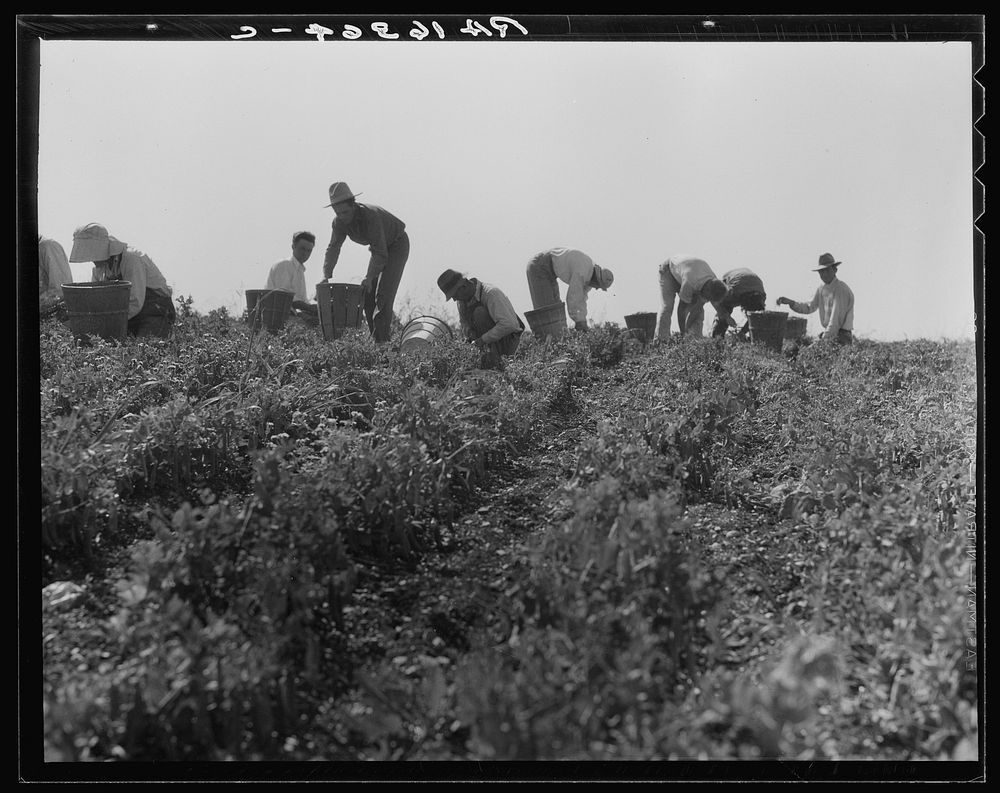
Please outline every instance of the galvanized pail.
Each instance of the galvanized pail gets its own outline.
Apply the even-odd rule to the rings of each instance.
[[[97,335],[107,340],[124,339],[127,333],[128,311],[131,283],[127,281],[116,282],[87,282],[67,283],[62,285],[63,297],[67,312],[68,325],[75,336]]]
[[[361,285],[346,283],[327,283],[316,284],[316,293],[323,338],[328,341],[341,337],[347,328],[361,328],[363,319],[364,290]]]
[[[248,319],[254,332],[264,327],[271,333],[281,329],[284,325],[291,312],[294,293],[282,290],[255,289],[246,291],[246,296]]]
[[[565,307],[565,302],[561,301],[557,303],[531,310],[525,311],[525,317],[533,334],[543,340],[548,339],[559,340],[567,329],[567,317]]]
[[[416,352],[427,349],[430,345],[453,338],[453,333],[450,327],[443,321],[435,317],[427,315],[422,315],[409,320],[403,328],[400,347],[400,352]]]
[[[640,312],[624,316],[626,327],[635,331],[637,337],[644,345],[653,340],[655,334],[657,322],[657,314],[654,312]]]
[[[784,329],[788,314],[783,311],[752,311],[748,313],[751,342],[764,345],[775,351],[781,352],[784,336]]]

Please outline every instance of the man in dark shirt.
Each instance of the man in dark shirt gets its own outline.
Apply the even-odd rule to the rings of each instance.
[[[330,205],[336,214],[332,226],[332,237],[326,252],[324,264],[324,282],[329,280],[337,263],[343,243],[348,237],[356,243],[369,246],[371,256],[366,275],[362,283],[364,291],[364,312],[369,328],[377,343],[389,342],[394,301],[409,252],[409,239],[402,221],[380,206],[356,202],[356,196],[344,182],[335,182],[329,187]]]
[[[732,316],[732,311],[739,306],[745,314],[750,311],[764,311],[766,296],[762,281],[755,273],[746,268],[738,268],[726,272],[721,279],[727,289],[725,295],[719,300],[712,303],[717,313],[713,331],[713,337],[724,336],[728,327],[735,327],[736,323]],[[740,337],[746,337],[749,329],[749,321],[746,321],[739,332]]]

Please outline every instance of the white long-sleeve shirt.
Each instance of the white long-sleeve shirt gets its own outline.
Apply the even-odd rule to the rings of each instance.
[[[275,289],[293,292],[295,301],[307,302],[307,290],[305,278],[305,266],[293,256],[289,259],[281,261],[273,265],[270,270],[266,286],[267,289]]]
[[[129,320],[140,312],[145,301],[146,288],[150,288],[168,297],[172,297],[172,292],[164,277],[150,257],[138,250],[127,248],[121,255],[120,267],[121,279],[131,282],[128,316]],[[111,274],[108,267],[102,265],[93,267],[92,282],[111,280]]]
[[[557,247],[550,250],[554,271],[557,277],[568,285],[565,301],[569,317],[575,322],[587,321],[587,294],[592,288],[591,283],[594,273],[595,262],[586,254],[576,249]]]
[[[835,337],[840,330],[853,331],[854,305],[854,298],[852,290],[841,280],[836,278],[828,284],[824,283],[817,290],[811,301],[807,302],[790,301],[790,308],[796,312],[806,314],[814,312],[818,307],[821,324],[831,337]]]

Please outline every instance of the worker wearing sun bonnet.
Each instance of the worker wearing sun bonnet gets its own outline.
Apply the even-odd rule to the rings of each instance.
[[[324,264],[324,282],[329,280],[338,261],[343,243],[348,238],[357,243],[369,246],[371,257],[362,285],[364,292],[364,313],[371,333],[377,343],[389,342],[394,302],[410,250],[409,238],[403,221],[380,206],[356,201],[356,196],[345,182],[334,182],[329,189],[330,205],[336,215],[332,223],[332,237],[327,249]]]
[[[662,304],[657,333],[658,339],[666,341],[670,335],[670,327],[675,301],[677,301],[677,322],[681,336],[702,337],[704,327],[704,306],[706,302],[722,300],[728,288],[715,274],[705,260],[693,256],[677,255],[668,259],[659,266],[659,275]]]
[[[810,269],[818,273],[823,283],[817,290],[812,299],[807,302],[797,302],[783,296],[777,299],[778,306],[784,304],[797,313],[807,314],[819,310],[820,321],[824,329],[821,338],[825,340],[834,341],[842,345],[853,344],[854,298],[852,290],[837,277],[838,268],[841,264],[831,253],[824,253],[819,258],[818,267]]]
[[[508,297],[497,287],[466,276],[452,269],[447,269],[439,277],[437,283],[447,300],[455,300],[458,307],[461,327],[466,339],[476,344],[484,353],[481,366],[485,368],[496,368],[501,365],[503,356],[515,353],[525,327],[523,322],[516,313]]]
[[[578,330],[587,331],[587,294],[593,289],[607,290],[613,284],[614,276],[612,271],[595,263],[591,257],[579,250],[563,247],[556,247],[536,254],[527,264],[527,279],[533,308],[537,309],[560,303],[558,280],[568,284],[565,300],[567,312]]]
[[[176,318],[171,289],[162,274],[150,257],[138,250],[130,248],[110,234],[105,226],[97,223],[90,223],[75,229],[70,257],[70,262],[93,262],[92,282],[127,281],[131,283],[128,311],[127,331],[130,335],[167,337]]]

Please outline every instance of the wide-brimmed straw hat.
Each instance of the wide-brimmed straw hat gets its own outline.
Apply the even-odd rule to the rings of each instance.
[[[90,223],[75,229],[73,237],[73,244],[69,259],[70,262],[93,262],[104,261],[115,255],[123,253],[127,246],[110,234],[105,226],[97,223]]]
[[[444,292],[447,301],[453,299],[455,293],[465,280],[465,277],[458,271],[451,269],[446,269],[437,280],[438,287]]]
[[[329,207],[360,195],[363,193],[353,193],[345,182],[335,182],[329,186],[329,192],[330,204],[324,206]]]
[[[842,263],[840,261],[836,261],[834,256],[829,253],[824,253],[819,258],[819,267],[811,269],[814,271],[819,271],[831,267],[838,266]]]

